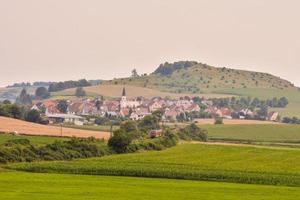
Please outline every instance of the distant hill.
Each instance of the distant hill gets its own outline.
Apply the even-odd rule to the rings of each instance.
[[[267,73],[249,71],[226,68],[219,68],[200,63],[193,61],[182,61],[178,62],[161,64],[152,74],[113,80],[103,83],[113,84],[132,85],[158,89],[171,92],[180,93],[198,93],[217,92],[221,90],[228,89],[250,88],[269,89],[276,89],[280,90],[289,89],[296,89],[292,83],[288,81]]]

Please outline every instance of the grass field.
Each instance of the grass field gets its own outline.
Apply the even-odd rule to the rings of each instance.
[[[9,134],[1,134],[0,132],[0,145],[9,140],[18,139],[28,139],[32,144],[39,145],[43,145],[50,144],[57,140],[67,140],[67,138],[57,137],[38,136],[30,136],[20,135],[16,136]]]
[[[278,124],[274,125],[270,124],[253,124],[251,125],[201,125],[199,126],[207,130],[208,130],[209,139],[226,140],[232,140],[237,141],[241,140],[250,141],[275,142],[296,142],[300,143],[300,125],[290,125]]]
[[[241,200],[239,199],[248,200],[252,199],[263,200],[293,200],[300,196],[300,192],[299,188],[293,187],[271,186],[226,183],[193,181],[143,178],[118,177],[75,175],[49,174],[23,173],[17,172],[2,172],[0,175],[0,196],[8,200],[62,200],[80,200],[84,199],[103,200],[126,200],[130,199],[135,200],[150,200],[154,199],[169,200],[194,199],[219,200]]]
[[[223,146],[211,145],[189,144],[183,144],[164,151],[139,153],[122,155],[115,155],[97,158],[78,160],[67,162],[52,162],[30,163],[21,163],[8,166],[13,169],[35,172],[43,172],[66,173],[98,175],[115,175],[180,179],[209,180],[244,183],[286,185],[300,186],[300,150],[290,150],[268,149],[249,147]]]

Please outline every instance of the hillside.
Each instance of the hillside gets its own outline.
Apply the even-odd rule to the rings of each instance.
[[[36,124],[15,119],[3,117],[0,117],[0,132],[8,133],[16,131],[20,134],[33,135],[54,136],[61,136],[61,129],[62,128],[53,126]],[[108,139],[109,137],[109,133],[105,132],[97,132],[93,131],[83,130],[68,128],[63,128],[62,131],[62,136],[67,137],[91,137]]]
[[[197,93],[218,92],[219,90],[230,89],[250,88],[269,89],[284,90],[289,89],[296,90],[296,87],[290,82],[270,74],[250,71],[240,70],[225,68],[219,68],[195,62],[187,62],[176,62],[172,64],[166,63],[159,66],[152,74],[132,77],[128,78],[110,80],[105,84],[111,84],[132,85],[153,88],[171,92],[182,93],[188,92],[189,93]]]

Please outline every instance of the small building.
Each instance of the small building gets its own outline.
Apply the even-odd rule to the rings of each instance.
[[[163,136],[162,135],[162,130],[151,130],[149,133],[149,137],[151,138],[155,138]]]
[[[273,112],[275,111],[271,112],[268,114],[267,120],[270,121],[278,121],[279,117],[279,113],[277,112]]]
[[[48,114],[47,116],[49,120],[50,125],[51,124],[64,123],[71,123],[77,125],[83,125],[84,119],[80,116],[75,115],[71,114]]]

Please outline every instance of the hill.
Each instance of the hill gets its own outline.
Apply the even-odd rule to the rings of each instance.
[[[223,69],[192,61],[181,61],[170,64],[168,63],[161,64],[152,74],[139,76],[135,75],[129,78],[117,79],[111,80],[106,83],[111,84],[132,85],[159,89],[165,91],[180,93],[200,93],[217,92],[220,90],[229,89],[252,88],[273,89],[282,90],[289,89],[296,90],[297,88],[290,82],[267,73],[249,71],[232,69],[223,67]]]
[[[102,138],[106,139],[109,138],[109,133],[105,132],[97,132],[93,131],[83,130],[68,128],[63,128],[62,131],[62,135],[61,133],[61,129],[62,128],[53,126],[36,124],[15,119],[3,117],[0,117],[0,132],[8,133],[16,131],[20,134],[31,135],[37,135],[42,136],[40,135],[49,136],[61,136],[61,135],[65,137],[89,137]]]

